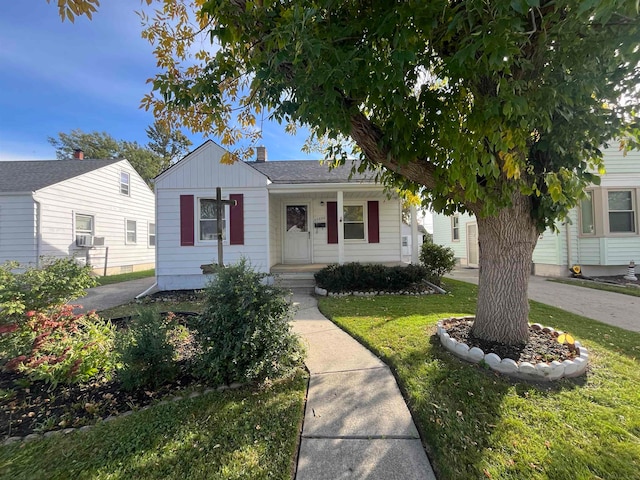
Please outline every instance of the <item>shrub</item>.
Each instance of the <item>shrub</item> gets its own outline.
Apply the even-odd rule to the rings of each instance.
[[[456,264],[455,255],[453,249],[429,242],[424,242],[421,248],[420,257],[420,261],[428,271],[428,280],[433,283],[439,286],[443,276],[453,270]]]
[[[91,316],[81,321],[81,317],[77,317],[72,314],[71,307],[64,307],[65,303],[78,297],[84,293],[85,289],[95,285],[95,280],[90,276],[90,267],[78,265],[73,259],[59,259],[43,260],[43,264],[40,268],[32,267],[21,268],[17,262],[8,262],[0,266],[0,364],[21,357],[25,360],[38,354],[38,347],[33,351],[35,337],[44,335],[43,339],[60,336],[64,338],[76,332],[78,325],[86,320],[90,323],[96,320]],[[43,362],[40,371],[46,368],[47,362]],[[23,365],[24,361],[15,364]],[[88,324],[89,329],[94,328]]]
[[[119,332],[116,342],[116,351],[119,356],[120,364],[118,368],[118,375],[125,390],[133,390],[146,387],[156,388],[166,382],[174,380],[178,371],[177,365],[174,360],[175,354],[175,348],[170,340],[172,315],[164,319],[156,310],[150,309],[139,310],[138,315],[134,317],[127,330]]]
[[[428,272],[424,267],[418,265],[396,266],[391,267],[378,264],[347,263],[343,265],[332,264],[324,268],[315,274],[315,280],[317,285],[332,292],[371,291],[381,291],[394,292],[408,290],[418,285],[427,278]]]
[[[72,305],[54,306],[46,312],[29,311],[26,315],[26,321],[4,330],[0,337],[6,337],[4,343],[8,360],[3,368],[9,371],[19,371],[32,380],[42,380],[54,386],[60,383],[73,383],[84,382],[99,374],[109,374],[113,366],[112,357],[114,329],[109,322],[105,322],[94,313],[75,315]]]
[[[80,265],[70,258],[44,259],[42,267],[30,267],[22,268],[18,262],[10,262],[0,265],[0,325],[9,323],[23,316],[26,311],[43,311],[53,306],[62,305],[83,295],[86,289],[96,285],[95,279],[90,275],[91,271],[90,267]]]
[[[192,328],[200,349],[197,365],[197,374],[215,383],[228,383],[236,381],[259,381],[288,374],[300,363],[303,354],[297,337],[290,332],[289,320],[292,316],[292,306],[285,298],[285,293],[282,289],[265,283],[266,274],[256,273],[243,258],[238,264],[219,270],[215,278],[205,289],[205,307],[202,314],[193,320]]]

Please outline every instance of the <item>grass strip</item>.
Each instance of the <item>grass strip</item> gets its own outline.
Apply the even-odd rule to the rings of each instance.
[[[640,297],[640,288],[634,286],[614,285],[586,280],[554,278],[547,281],[564,284],[612,292],[633,296]]]
[[[88,432],[77,432],[29,442],[0,447],[0,479],[33,480],[56,478],[93,479],[272,479],[291,479],[294,464],[299,431],[302,420],[307,381],[306,373],[300,372],[295,378],[277,383],[268,389],[257,391],[247,388],[235,391],[213,392],[199,397],[161,405],[106,423],[99,424]]]
[[[530,320],[570,332],[588,348],[591,356],[587,377],[563,380],[553,384],[534,385],[511,381],[487,369],[457,359],[443,349],[435,336],[435,326],[439,318],[474,313],[477,286],[446,279],[448,294],[422,297],[324,298],[318,302],[322,312],[384,359],[394,370],[423,437],[431,460],[440,478],[453,479],[621,479],[640,479],[640,365],[637,358],[640,353],[640,334],[613,327],[531,301]]]
[[[155,269],[149,269],[151,270],[146,270],[127,273],[114,275],[96,277],[97,286],[101,286],[124,282],[127,281],[151,277],[155,276]]]

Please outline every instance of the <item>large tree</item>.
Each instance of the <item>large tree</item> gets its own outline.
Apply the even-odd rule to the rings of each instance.
[[[527,286],[533,249],[540,233],[566,215],[602,166],[600,148],[609,142],[619,142],[626,148],[638,145],[637,119],[640,49],[640,25],[637,2],[626,0],[525,0],[499,1],[475,0],[252,0],[158,0],[164,5],[151,16],[143,36],[154,43],[161,72],[153,82],[155,92],[146,97],[143,104],[168,120],[176,120],[195,131],[216,133],[224,143],[244,154],[239,138],[256,136],[255,119],[265,111],[278,121],[309,126],[314,135],[335,140],[327,155],[344,158],[342,138],[351,138],[364,166],[385,166],[385,182],[418,192],[439,212],[468,211],[477,216],[480,248],[480,282],[474,334],[482,338],[516,344],[526,341],[528,313]],[[198,31],[208,34],[216,46],[196,52]]]
[[[57,137],[49,137],[48,141],[56,150],[57,159],[71,159],[76,149],[82,150],[86,159],[100,159],[123,158],[127,159],[133,167],[149,186],[153,187],[152,179],[159,174],[163,166],[163,159],[148,148],[140,145],[136,142],[117,140],[105,132],[85,132],[80,129],[75,129],[68,133],[60,132]]]
[[[147,146],[149,150],[162,159],[161,170],[168,168],[173,163],[185,155],[192,143],[180,130],[172,130],[164,123],[156,120],[153,125],[147,127],[146,131],[147,135],[150,140]]]

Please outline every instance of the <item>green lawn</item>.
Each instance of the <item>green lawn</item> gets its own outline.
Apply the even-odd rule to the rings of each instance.
[[[394,370],[426,444],[430,458],[441,479],[640,479],[640,361],[640,334],[626,331],[540,304],[532,302],[531,320],[570,332],[590,350],[591,364],[586,377],[537,386],[510,381],[495,373],[457,359],[442,349],[435,336],[435,324],[440,317],[474,313],[477,286],[446,279],[450,294],[423,297],[323,298],[319,303],[321,311],[381,356]]]
[[[155,274],[155,269],[146,270],[133,272],[115,275],[105,276],[96,277],[97,285],[100,286],[123,282],[142,278],[153,277]]]
[[[294,466],[297,443],[302,420],[306,390],[306,375],[301,373],[296,378],[280,383],[261,391],[242,389],[235,391],[213,392],[194,399],[186,399],[154,407],[108,423],[101,423],[88,432],[77,432],[63,436],[0,447],[0,478],[9,480],[66,479],[244,479],[290,479]]]
[[[599,290],[614,292],[634,296],[640,297],[640,288],[634,286],[614,285],[586,280],[553,278],[548,280],[553,282],[577,286]]]

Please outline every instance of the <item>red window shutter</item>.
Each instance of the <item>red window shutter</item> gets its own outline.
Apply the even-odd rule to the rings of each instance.
[[[367,205],[368,217],[368,243],[380,243],[379,234],[379,201],[368,201]]]
[[[194,246],[194,195],[180,195],[180,246]]]
[[[337,206],[337,202],[328,201],[327,204],[327,240],[329,244],[338,244],[338,225]]]
[[[236,201],[236,205],[229,206],[230,212],[230,245],[244,245],[244,222],[243,199],[243,194],[230,194],[228,199]]]

